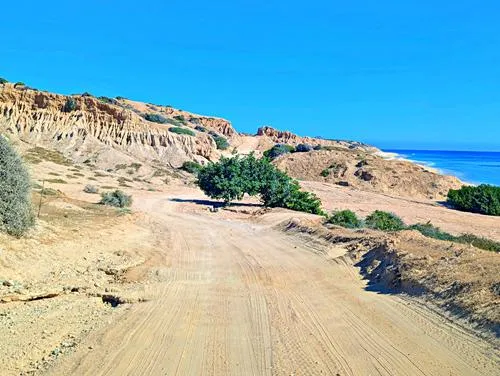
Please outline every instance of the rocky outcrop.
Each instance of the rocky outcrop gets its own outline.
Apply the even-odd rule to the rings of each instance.
[[[319,145],[319,146],[344,149],[350,149],[363,150],[367,152],[376,152],[381,151],[374,147],[358,142],[347,141],[308,137],[302,137],[288,131],[281,131],[268,126],[263,126],[258,129],[256,136],[267,139],[273,143],[287,144],[295,146],[299,144],[305,144],[313,146]]]
[[[49,144],[54,148],[78,154],[76,149],[89,142],[97,142],[103,145],[136,155],[138,152],[141,158],[171,162],[167,159],[216,159],[218,155],[215,143],[211,137],[205,133],[196,131],[193,124],[188,123],[183,126],[191,128],[196,136],[181,135],[170,132],[171,124],[160,124],[147,121],[140,116],[141,112],[129,106],[122,106],[119,102],[107,103],[91,96],[66,96],[23,88],[16,88],[10,84],[0,85],[0,130],[12,134],[29,143]],[[226,135],[235,133],[229,122],[219,119],[197,117],[201,123],[208,127]],[[65,105],[70,98],[74,103],[74,109],[65,109]]]

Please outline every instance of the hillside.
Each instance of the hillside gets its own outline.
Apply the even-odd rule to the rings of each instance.
[[[442,199],[450,188],[455,188],[462,185],[457,179],[437,174],[409,162],[386,160],[377,156],[377,148],[357,142],[339,141],[299,136],[287,131],[279,131],[270,127],[260,127],[255,135],[240,134],[233,127],[230,122],[224,119],[199,115],[171,107],[139,102],[123,98],[94,97],[88,93],[68,96],[41,91],[21,85],[0,84],[0,130],[21,141],[20,148],[28,149],[32,146],[40,146],[62,152],[64,156],[78,163],[87,163],[104,170],[113,169],[117,166],[141,163],[144,171],[153,173],[156,168],[177,169],[186,161],[194,160],[202,164],[217,160],[221,155],[246,154],[254,151],[259,155],[276,144],[298,145],[307,144],[323,150],[306,153],[296,153],[284,156],[275,161],[277,166],[297,179],[329,182],[358,189],[418,198]],[[216,139],[227,140],[227,147],[218,147]]]

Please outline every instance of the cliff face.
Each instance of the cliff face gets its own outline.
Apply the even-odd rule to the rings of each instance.
[[[147,113],[178,116],[183,115],[185,120],[182,126],[194,132],[195,136],[181,135],[170,132],[171,124],[160,124],[148,121],[141,116],[145,113],[131,106],[124,100],[107,103],[91,96],[66,96],[6,85],[0,85],[0,130],[18,136],[21,140],[31,143],[50,144],[50,146],[59,150],[71,153],[73,157],[78,157],[80,151],[85,144],[91,143],[115,149],[151,160],[156,159],[164,162],[178,164],[187,159],[216,159],[219,155],[214,141],[207,133],[193,129],[199,123],[209,130],[228,136],[237,135],[230,123],[222,119],[208,118],[194,115],[167,107],[153,106],[147,109]],[[74,102],[74,109],[64,111],[64,107],[70,97]],[[191,119],[197,123],[190,123]]]

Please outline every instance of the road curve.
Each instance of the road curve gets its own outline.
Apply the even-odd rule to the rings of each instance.
[[[332,258],[313,251],[310,246],[299,239],[262,225],[222,219],[215,215],[183,212],[183,204],[158,199],[142,202],[141,209],[147,212],[159,240],[157,265],[153,266],[151,282],[145,285],[145,293],[153,297],[150,301],[134,305],[118,322],[89,338],[93,345],[90,351],[78,351],[51,370],[49,374],[100,375],[293,375],[409,375],[499,375],[499,356],[493,347],[410,299],[368,291],[357,270],[343,257]],[[334,251],[341,255],[342,249]]]

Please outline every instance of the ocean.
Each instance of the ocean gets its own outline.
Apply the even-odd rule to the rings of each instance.
[[[500,186],[500,152],[453,151],[437,151],[415,150],[392,150],[385,149],[382,151],[397,154],[396,158],[402,158],[410,160],[416,163],[437,169],[441,173],[449,175],[453,175],[465,182],[475,184],[490,184]]]

